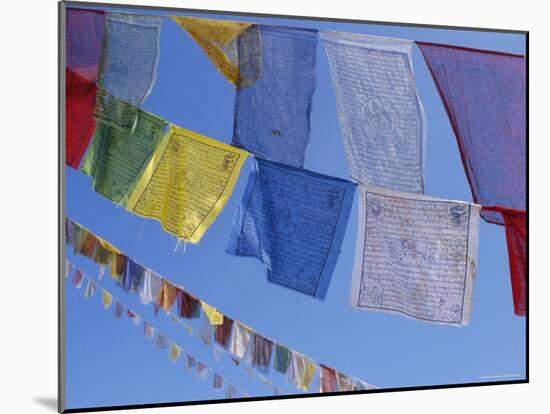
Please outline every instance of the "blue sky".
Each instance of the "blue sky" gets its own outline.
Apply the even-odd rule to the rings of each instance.
[[[249,158],[225,209],[198,244],[175,251],[176,239],[162,230],[158,222],[133,215],[92,191],[90,177],[66,167],[66,214],[109,241],[133,258],[259,332],[336,369],[382,387],[396,387],[516,379],[525,378],[525,319],[514,315],[504,231],[502,227],[481,222],[477,272],[471,321],[469,327],[459,328],[428,324],[389,314],[355,310],[348,304],[357,220],[357,199],[352,210],[340,256],[325,300],[321,301],[267,282],[264,267],[259,261],[243,259],[225,253],[233,217],[240,202],[253,161]],[[99,294],[86,301],[82,292],[71,287],[69,278],[66,298],[67,408],[185,401],[223,398],[223,394],[213,391],[211,376],[204,382],[184,370],[183,360],[172,364],[166,351],[156,351],[152,342],[126,318],[114,319],[112,310],[102,311]],[[160,60],[155,86],[142,107],[175,124],[227,143],[231,141],[235,89],[216,70],[198,46],[170,19],[165,18],[162,26]],[[425,179],[427,195],[458,200],[472,200],[453,133],[443,107],[419,50],[413,47],[413,62],[418,90],[426,112],[428,133]],[[516,53],[525,53],[523,35],[363,24],[339,23],[248,17],[229,17],[243,21],[346,31],[460,45]],[[311,141],[306,153],[305,169],[348,179],[348,175],[326,56],[319,42],[316,90],[313,103]],[[271,395],[273,390],[224,357],[217,363],[211,350],[161,313],[155,318],[151,309],[120,290],[107,277],[101,283],[127,305],[240,389],[253,396]],[[86,273],[96,278],[99,268],[84,257],[74,257],[68,251],[68,258]],[[267,376],[286,393],[296,393],[279,374]],[[208,15],[226,20],[228,16]]]

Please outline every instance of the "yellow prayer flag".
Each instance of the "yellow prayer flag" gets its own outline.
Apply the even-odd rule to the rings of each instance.
[[[303,376],[301,380],[299,387],[306,392],[309,388],[312,381],[315,369],[315,364],[308,359],[304,358],[305,367]]]
[[[165,230],[190,243],[197,243],[211,224],[217,217],[227,202],[237,181],[241,169],[249,153],[240,149],[176,126],[172,126],[157,148],[128,201],[127,209],[143,217],[158,219]]]
[[[209,58],[219,71],[226,77],[228,81],[236,85],[239,84],[238,43],[238,36],[248,29],[252,24],[243,22],[219,20],[180,16],[172,16],[172,19],[190,35],[204,51]]]
[[[171,343],[170,346],[170,354],[169,352],[170,360],[174,362],[175,362],[179,359],[181,351],[181,348],[177,345],[175,343]]]
[[[224,316],[213,307],[202,301],[201,300],[201,305],[211,325],[219,325],[223,324]]]
[[[112,302],[112,295],[108,292],[104,290],[103,289],[102,296],[102,302],[104,309],[108,309],[111,306]]]

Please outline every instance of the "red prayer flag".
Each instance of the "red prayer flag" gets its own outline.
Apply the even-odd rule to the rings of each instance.
[[[475,202],[484,206],[491,206],[524,211],[526,207],[526,65],[525,56],[499,52],[421,42],[416,42],[424,57],[446,110],[458,144],[462,160]],[[485,209],[481,214],[486,221],[498,224],[504,224],[503,217],[497,212]]]

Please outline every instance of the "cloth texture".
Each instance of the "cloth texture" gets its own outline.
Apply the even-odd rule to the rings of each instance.
[[[217,326],[222,324],[224,319],[224,316],[213,307],[204,302],[200,301],[201,305],[204,312],[210,324],[213,325]]]
[[[121,129],[128,129],[133,130],[137,121],[139,108],[151,91],[155,80],[160,51],[159,46],[162,18],[158,16],[107,12],[105,26],[105,36],[101,58],[98,85],[98,95],[96,100],[95,115],[96,119]]]
[[[417,94],[411,61],[412,42],[407,40],[338,32],[321,32],[329,63],[344,146],[351,177],[361,183],[409,192],[424,193],[423,157],[426,135],[423,107]]]
[[[178,289],[169,282],[167,280],[163,280],[161,288],[157,300],[157,305],[165,311],[168,312],[172,306],[172,305],[176,299]]]
[[[421,42],[417,42],[428,66],[446,110],[456,137],[462,160],[475,202],[485,207],[494,206],[509,209],[526,211],[526,143],[526,61],[524,56]],[[482,217],[490,223],[504,224],[503,217],[497,211],[483,210]]]
[[[157,148],[128,201],[127,209],[141,216],[158,219],[165,230],[183,240],[193,243],[198,242],[223,209],[231,194],[238,178],[242,166],[248,155],[247,152],[182,128],[172,126]]]
[[[93,180],[92,185],[94,190],[119,205],[125,206],[127,199],[137,183],[153,153],[162,138],[166,124],[164,120],[154,115],[144,111],[139,111],[138,121],[134,132],[130,133],[99,122],[97,126],[81,169],[86,174],[92,176]]]
[[[321,299],[325,297],[340,250],[354,196],[355,184],[345,180],[287,166],[258,158],[256,162],[256,170],[251,173],[243,199],[235,218],[227,252],[235,255],[256,257],[266,265],[267,279],[272,282],[311,296]]]
[[[112,302],[112,295],[108,292],[105,290],[103,290],[102,293],[102,304],[105,310],[109,308],[111,306]]]
[[[257,30],[249,30],[253,24],[234,21],[208,19],[183,16],[173,16],[172,19],[189,34],[202,49],[221,74],[231,83],[238,86],[246,86],[252,84],[259,76],[260,45]],[[256,61],[238,64],[240,61],[249,56]],[[239,67],[245,64],[249,68],[254,68],[254,70],[240,71]],[[244,54],[238,52],[246,47],[248,53]]]
[[[244,325],[235,320],[233,332],[231,339],[230,346],[230,352],[235,356],[241,359],[243,358],[248,347],[251,337],[252,333],[250,329]]]
[[[336,372],[333,368],[328,367],[320,363],[319,386],[319,392],[333,392],[338,391],[338,386]]]
[[[316,85],[316,68],[318,33],[314,30],[267,26],[257,26],[261,41],[261,66],[259,79],[250,86],[238,88],[236,94],[234,128],[232,145],[242,148],[261,157],[300,168],[304,165],[305,151],[310,139],[310,117],[313,95]],[[257,65],[257,58],[240,59],[239,68],[241,73],[251,72],[250,66]],[[240,46],[239,54],[244,54],[250,46],[247,41]]]
[[[180,289],[177,297],[178,300],[179,316],[183,318],[196,318],[200,317],[200,301],[192,296],[186,292]]]

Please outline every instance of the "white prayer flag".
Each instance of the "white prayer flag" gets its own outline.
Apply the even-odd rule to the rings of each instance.
[[[349,303],[356,308],[397,313],[414,319],[457,326],[466,326],[470,318],[474,281],[476,268],[480,206],[464,202],[445,200],[414,194],[372,187],[359,186],[360,203],[355,262]]]
[[[416,90],[411,58],[412,42],[408,40],[339,32],[325,31],[321,34],[329,62],[345,150],[352,178],[360,183],[418,193],[424,193],[423,175],[423,156],[426,137],[426,125],[424,111]]]

